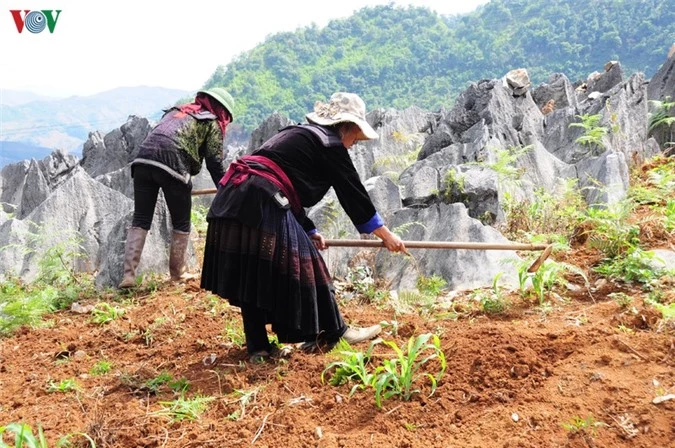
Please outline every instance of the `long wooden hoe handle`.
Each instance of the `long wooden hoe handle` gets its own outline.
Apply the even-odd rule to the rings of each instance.
[[[407,249],[456,249],[479,250],[522,250],[526,251],[543,250],[542,254],[535,261],[528,269],[528,273],[536,272],[539,268],[549,256],[552,250],[552,245],[540,244],[510,243],[499,244],[472,242],[455,242],[433,241],[403,241]],[[379,240],[342,239],[344,240],[326,240],[327,247],[349,247],[380,248],[384,247],[384,243]],[[217,189],[213,189],[195,190],[191,191],[193,196],[200,195],[213,194],[217,192]]]
[[[478,250],[518,250],[529,251],[542,250],[543,252],[527,270],[531,273],[536,272],[550,255],[554,246],[543,244],[509,243],[491,243],[469,242],[422,241],[402,241],[407,249],[455,249]],[[346,239],[342,240],[325,240],[327,247],[353,247],[380,248],[384,247],[384,243],[379,240],[363,240]]]

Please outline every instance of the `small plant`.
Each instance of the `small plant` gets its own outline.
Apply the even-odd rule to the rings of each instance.
[[[5,426],[0,426],[0,448],[13,448],[10,446],[3,442],[3,434],[9,431],[10,432],[14,433],[14,447],[19,448],[23,447],[24,445],[30,448],[49,448],[41,426],[38,427],[38,432],[37,436],[33,434],[33,431],[30,425],[19,423],[11,423]]]
[[[521,296],[528,296],[527,281],[530,280],[540,306],[545,303],[546,295],[554,286],[568,284],[563,275],[568,272],[582,277],[587,287],[589,286],[588,278],[582,269],[568,263],[558,262],[549,259],[544,262],[535,273],[527,272],[532,260],[525,260],[518,264],[518,277]]]
[[[229,414],[226,418],[229,420],[236,421],[242,419],[246,414],[246,410],[248,405],[255,402],[257,398],[260,388],[256,388],[249,390],[235,390],[234,395],[236,396],[235,400],[227,402],[226,404],[239,403],[239,409]]]
[[[38,424],[38,433],[35,435],[30,425],[19,423],[11,423],[4,426],[0,426],[0,448],[21,448],[25,446],[27,448],[48,448],[48,443],[41,426]],[[72,433],[61,437],[57,444],[58,447],[69,447],[73,446],[70,441],[71,438],[78,436],[85,438],[89,443],[90,448],[96,448],[96,445],[92,438],[86,433]],[[14,446],[6,444],[3,440],[3,434],[10,432],[14,434]]]
[[[106,374],[110,372],[113,366],[113,363],[107,360],[100,360],[95,363],[90,370],[90,374],[94,376],[101,376]]]
[[[245,335],[241,321],[237,319],[232,318],[227,320],[226,319],[224,331],[226,337],[234,347],[240,348],[244,346],[246,340]]]
[[[646,284],[660,277],[664,274],[664,269],[659,269],[654,267],[652,261],[658,259],[652,251],[645,251],[639,248],[633,248],[624,257],[606,258],[594,269],[599,273],[611,278],[623,280],[627,282],[635,282]]]
[[[74,378],[69,378],[60,381],[56,383],[52,380],[50,380],[47,386],[46,391],[50,393],[58,392],[63,393],[78,391],[80,387],[77,382]]]
[[[408,341],[406,353],[392,341],[383,342],[395,351],[397,357],[393,359],[385,359],[380,367],[378,367],[374,382],[376,405],[381,408],[383,398],[387,399],[397,395],[407,402],[415,394],[421,391],[415,387],[420,377],[428,378],[431,383],[431,396],[435,391],[438,383],[444,374],[447,366],[445,356],[440,346],[439,336],[426,333],[415,338],[411,337]],[[421,368],[434,358],[440,362],[440,370],[434,375],[424,372],[420,373]]]
[[[191,213],[190,220],[192,225],[199,235],[205,235],[207,230],[207,223],[206,218],[208,211],[208,207],[201,205],[197,204],[193,204],[191,209]]]
[[[92,311],[92,322],[99,324],[103,324],[108,323],[120,317],[124,314],[124,310],[120,308],[115,307],[106,302],[101,302],[96,305]]]
[[[608,130],[605,126],[600,126],[601,115],[599,114],[592,115],[588,114],[575,116],[582,122],[572,123],[568,127],[578,127],[583,129],[584,133],[575,142],[588,147],[592,153],[595,149],[599,152],[604,149],[604,137],[608,134]]]
[[[144,387],[152,393],[158,393],[161,387],[173,381],[173,377],[168,371],[163,371],[155,377],[150,379],[146,381]]]
[[[325,373],[333,371],[329,380],[329,384],[336,386],[351,382],[355,383],[351,390],[349,395],[352,396],[357,390],[366,388],[372,385],[375,379],[375,375],[369,371],[369,365],[376,342],[372,342],[366,352],[355,351],[346,340],[340,339],[336,346],[330,352],[331,356],[337,357],[339,359],[332,362],[322,371],[321,378],[323,383],[325,380]]]
[[[155,411],[152,415],[169,417],[174,422],[186,420],[193,421],[199,418],[203,412],[207,410],[210,402],[216,399],[212,397],[198,395],[192,398],[186,398],[183,394],[181,397],[173,401],[160,401],[159,403],[163,408],[159,411]]]
[[[491,291],[478,291],[475,296],[475,297],[479,302],[484,313],[495,314],[501,313],[507,309],[509,305],[508,300],[503,295],[498,285],[498,281],[503,273],[499,273],[494,277]]]
[[[431,277],[427,277],[423,275],[419,276],[417,282],[417,287],[421,293],[431,296],[436,297],[441,293],[447,284],[447,282],[441,277],[435,274],[434,273]]]
[[[651,133],[658,128],[663,128],[670,129],[675,123],[675,116],[669,116],[670,109],[675,108],[675,101],[670,101],[671,99],[668,95],[663,101],[651,100],[650,103],[654,106],[655,112],[649,114],[648,119],[648,132]],[[670,137],[673,135],[671,130]]]
[[[622,292],[614,292],[616,293],[611,293],[607,296],[614,300],[620,307],[625,309],[632,305],[633,301],[633,297],[630,296]]]
[[[625,253],[637,247],[639,243],[639,226],[628,221],[634,209],[634,203],[631,201],[623,201],[606,207],[591,207],[587,209],[585,221],[592,230],[592,234],[589,240],[591,246],[602,251],[606,257],[613,258]]]
[[[661,304],[657,302],[650,302],[651,305],[657,309],[662,313],[662,317],[664,321],[668,321],[675,320],[675,302],[671,303],[667,305]]]
[[[594,419],[594,417],[589,415],[585,419],[578,416],[573,417],[569,422],[562,423],[563,428],[572,433],[582,432],[592,437],[596,436],[596,429],[597,427],[605,425],[603,422],[599,422]]]
[[[373,167],[378,169],[378,172],[382,172],[386,174],[392,174],[392,181],[397,182],[399,174],[416,161],[422,146],[418,146],[418,147],[403,154],[379,156],[374,162]],[[392,134],[393,139],[398,142],[407,144],[411,141],[411,137],[409,135],[405,135],[395,130]]]
[[[521,178],[524,173],[524,169],[516,166],[516,162],[523,156],[534,148],[531,144],[526,146],[519,146],[509,147],[505,149],[499,148],[495,150],[495,162],[475,162],[476,165],[487,167],[492,170],[497,174],[497,178],[500,185],[506,185],[510,184],[517,185],[521,184]]]

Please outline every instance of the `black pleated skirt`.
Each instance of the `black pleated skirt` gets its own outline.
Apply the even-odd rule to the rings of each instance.
[[[262,207],[262,222],[258,228],[253,228],[231,218],[210,218],[208,225],[201,281],[201,287],[227,299],[232,306],[252,305],[264,314],[280,342],[291,343],[317,340],[323,334],[340,332],[346,327],[335,300],[334,288],[326,265],[322,257],[291,211],[280,208],[271,200]]]

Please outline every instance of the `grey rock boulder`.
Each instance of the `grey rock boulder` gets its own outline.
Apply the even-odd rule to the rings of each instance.
[[[501,272],[500,285],[517,285],[517,266],[521,261],[514,252],[506,251],[423,249],[411,249],[414,261],[403,255],[390,253],[383,250],[377,252],[375,273],[390,282],[391,288],[414,289],[420,273],[439,275],[446,280],[448,289],[457,290],[491,286],[496,275]],[[404,237],[408,240],[500,243],[508,242],[499,232],[475,219],[470,218],[463,204],[436,204],[430,207],[421,209],[401,209],[391,217],[391,227],[407,225],[408,231]],[[421,223],[424,225],[411,225],[415,223]]]
[[[389,213],[399,209],[402,207],[402,202],[399,187],[389,178],[385,176],[376,176],[365,181],[364,185],[377,211],[385,218]]]
[[[49,184],[39,167],[38,162],[34,159],[32,159],[25,177],[25,181],[18,213],[18,218],[23,219],[28,215],[46,199],[51,192]]]
[[[533,90],[532,95],[534,101],[541,110],[549,104],[551,109],[548,114],[558,109],[569,107],[577,108],[577,98],[574,88],[568,78],[563,73],[557,73],[550,76],[545,84],[543,83]]]
[[[104,135],[99,132],[90,133],[88,139],[83,146],[81,165],[90,176],[95,177],[119,170],[124,167],[134,159],[138,153],[141,144],[151,130],[150,124],[147,119],[131,115],[126,123]]]
[[[246,154],[250,154],[259,148],[265,142],[274,135],[278,133],[282,129],[295,123],[284,115],[275,112],[264,120],[251,134],[251,135]]]

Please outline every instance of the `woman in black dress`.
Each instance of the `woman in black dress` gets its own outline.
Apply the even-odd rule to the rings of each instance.
[[[338,308],[330,275],[319,251],[326,248],[324,239],[303,209],[317,204],[332,186],[341,205],[360,233],[373,233],[383,241],[386,248],[393,252],[406,252],[403,242],[384,225],[362,183],[347,151],[357,141],[379,138],[377,134],[365,119],[365,105],[357,94],[338,92],[331,96],[329,103],[316,102],[315,111],[306,115],[308,124],[287,127],[271,138],[250,156],[245,156],[232,163],[222,180],[207,217],[208,224],[201,286],[226,299],[233,305],[241,308],[248,353],[252,359],[264,359],[273,354],[265,326],[270,323],[279,341],[285,343],[334,344],[341,337],[351,343],[372,339],[381,331],[379,325],[358,329],[346,325]]]

